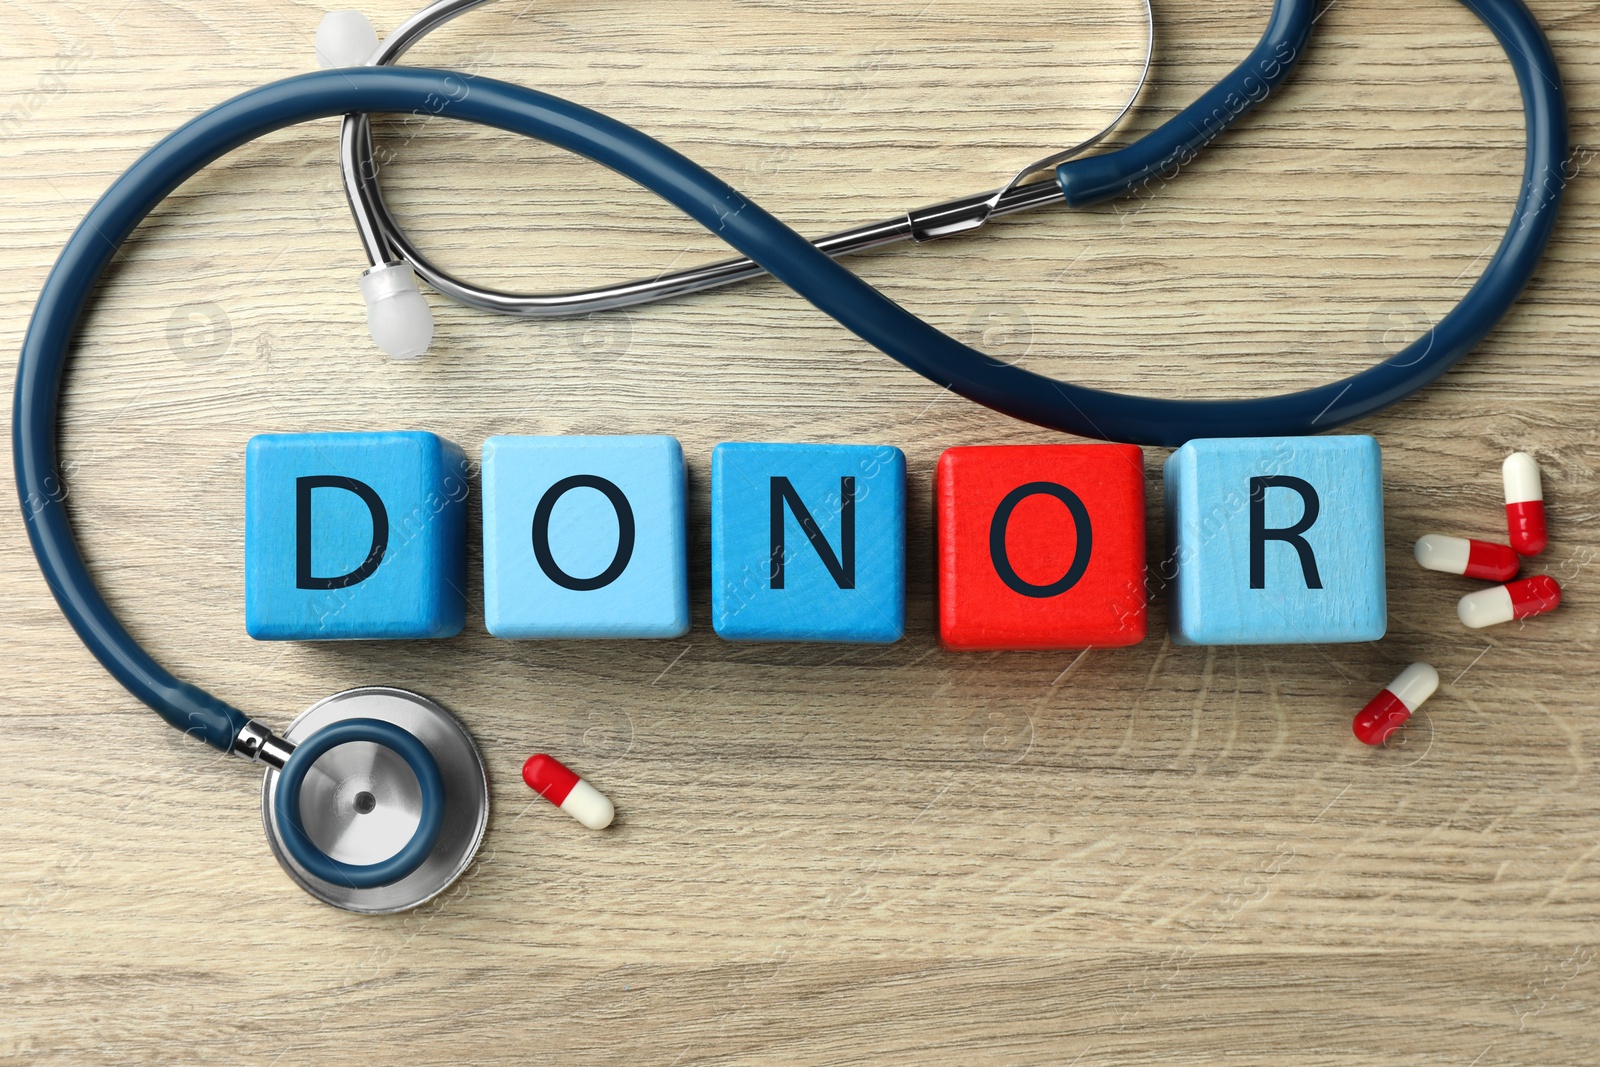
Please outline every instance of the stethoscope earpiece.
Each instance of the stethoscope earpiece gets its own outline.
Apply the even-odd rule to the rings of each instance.
[[[379,41],[372,23],[360,10],[336,10],[326,13],[316,32],[315,41],[316,55],[320,69],[359,66],[365,64],[379,47]]]
[[[361,277],[360,286],[366,305],[369,331],[376,345],[392,359],[402,361],[417,360],[426,353],[433,337],[434,321],[429,307],[419,288],[411,266],[403,262],[391,262],[368,269]]]

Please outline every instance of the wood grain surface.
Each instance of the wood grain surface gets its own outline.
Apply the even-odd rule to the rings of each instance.
[[[348,686],[386,682],[426,693],[457,712],[484,748],[495,809],[479,862],[445,898],[400,918],[361,918],[314,903],[282,874],[262,841],[255,773],[172,732],[119,688],[74,638],[40,579],[15,510],[0,530],[0,1058],[8,1063],[1065,1064],[1576,1064],[1600,1062],[1600,717],[1597,707],[1600,322],[1600,2],[1531,0],[1561,58],[1571,97],[1575,173],[1549,258],[1519,306],[1465,363],[1427,391],[1360,425],[1384,446],[1391,629],[1373,645],[1271,648],[1173,648],[1159,597],[1144,645],[1066,654],[946,654],[934,641],[931,471],[946,446],[1060,439],[944,394],[770,282],[572,322],[513,322],[434,301],[438,341],[424,362],[390,365],[369,344],[355,281],[364,264],[340,193],[331,120],[278,133],[207,168],[138,230],[98,295],[64,388],[65,486],[86,557],[130,629],[175,672],[274,724]],[[1325,381],[1371,363],[1421,332],[1465,292],[1499,238],[1521,179],[1522,111],[1508,64],[1468,6],[1443,0],[1333,0],[1293,81],[1172,183],[1120,204],[1007,219],[982,236],[861,257],[854,268],[922,316],[997,355],[1087,383],[1175,396],[1252,395]],[[1086,3],[509,0],[459,19],[410,57],[520,81],[602,108],[668,141],[810,234],[994,186],[1023,162],[1096,129],[1126,93],[1141,47],[1137,0]],[[464,636],[434,643],[259,644],[242,627],[242,455],[253,432],[432,429],[474,453],[492,433],[673,433],[691,465],[692,633],[670,642],[510,643],[484,633],[479,576]],[[37,291],[66,236],[115,175],[183,119],[250,86],[308,69],[321,6],[297,0],[7,0],[0,4],[0,350],[14,360]],[[909,636],[876,648],[725,644],[709,629],[708,460],[718,440],[889,442],[909,455]],[[422,245],[479,280],[545,289],[660,270],[720,252],[716,241],[608,172],[498,133],[389,121],[387,189]],[[1499,460],[1519,447],[1543,462],[1554,540],[1534,566],[1567,585],[1558,614],[1486,632],[1464,631],[1452,608],[1469,583],[1415,568],[1409,546],[1424,531],[1501,536]],[[1245,55],[1264,25],[1268,0],[1161,0],[1154,84],[1122,142],[1180,108]],[[1411,660],[1436,664],[1443,689],[1388,749],[1366,750],[1350,734],[1353,712]],[[559,754],[617,801],[614,829],[588,833],[525,790],[516,770],[537,750]],[[1152,551],[1160,550],[1160,450],[1149,450]],[[412,13],[410,0],[370,0],[380,32]]]

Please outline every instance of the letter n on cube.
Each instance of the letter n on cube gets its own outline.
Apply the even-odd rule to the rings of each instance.
[[[724,639],[759,641],[893,643],[903,637],[905,613],[905,458],[898,448],[877,445],[737,443],[717,444],[712,458],[712,612],[714,629]]]

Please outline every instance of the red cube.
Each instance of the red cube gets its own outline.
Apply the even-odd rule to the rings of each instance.
[[[1143,641],[1147,628],[1144,457],[1137,446],[1106,444],[956,447],[943,452],[937,467],[936,484],[940,640],[951,650],[1059,650],[1089,646],[1122,647]]]

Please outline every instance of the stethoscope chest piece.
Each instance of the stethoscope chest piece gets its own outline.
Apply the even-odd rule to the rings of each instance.
[[[268,767],[262,786],[262,819],[273,854],[293,880],[319,900],[356,913],[392,913],[416,907],[446,890],[469,866],[485,833],[489,807],[487,777],[478,749],[469,734],[450,713],[422,696],[394,688],[364,687],[337,694],[314,704],[292,722],[282,737],[296,748],[282,769]]]

